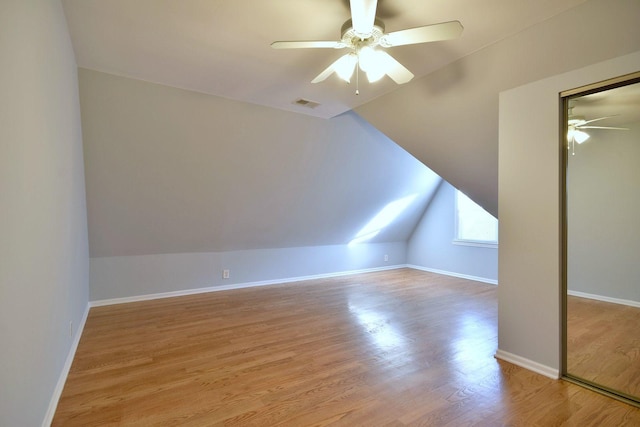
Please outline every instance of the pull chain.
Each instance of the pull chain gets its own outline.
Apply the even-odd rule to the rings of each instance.
[[[356,64],[356,89],[355,94],[358,95],[359,95],[359,60]]]
[[[575,153],[575,139],[574,137],[570,138],[572,139],[571,144],[571,149],[572,153],[571,153],[574,157]]]

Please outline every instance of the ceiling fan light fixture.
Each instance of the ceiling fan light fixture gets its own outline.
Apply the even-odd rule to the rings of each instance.
[[[383,53],[369,46],[365,46],[360,49],[359,54],[359,67],[366,73],[368,81],[371,83],[378,81],[387,73],[387,64]]]
[[[378,69],[379,70],[373,70],[366,73],[368,81],[372,83],[379,81],[386,73],[382,70]]]
[[[362,70],[367,73],[373,70],[378,67],[378,59],[375,50],[369,46],[365,46],[360,48],[358,53],[359,61],[359,65]]]
[[[589,139],[590,135],[583,131],[579,130],[574,130],[573,133],[573,137],[578,144],[582,144],[583,143],[587,140]]]
[[[576,127],[570,126],[567,134],[567,138],[568,142],[578,142],[576,143],[581,144],[583,143],[590,138],[590,135],[585,132],[575,128]]]
[[[335,65],[335,72],[343,81],[350,82],[352,76],[357,62],[358,62],[358,58],[354,53],[350,53],[340,58],[340,59]]]

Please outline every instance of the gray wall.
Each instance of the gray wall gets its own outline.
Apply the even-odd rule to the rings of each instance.
[[[0,426],[40,426],[46,418],[51,399],[73,342],[70,332],[70,321],[77,329],[87,308],[88,296],[88,251],[80,115],[75,61],[60,3],[56,0],[10,0],[0,2],[0,132],[0,275]]]
[[[405,262],[406,256],[406,242],[338,245],[248,250],[211,253],[190,253],[91,258],[91,300],[97,303],[114,302],[103,300],[125,299],[172,292],[187,293],[193,291],[281,282],[362,270],[391,268]],[[230,270],[230,278],[223,279],[222,274],[224,269]]]
[[[535,368],[551,376],[559,374],[561,356],[560,317],[561,286],[560,279],[560,175],[561,165],[559,92],[640,70],[640,51],[632,54],[603,62],[552,77],[501,93],[500,98],[500,219],[499,226],[500,240],[499,263],[499,355]]]
[[[417,226],[407,244],[407,263],[416,267],[474,278],[492,283],[497,283],[498,275],[498,248],[492,248],[454,244],[452,242],[455,236],[455,188],[447,182],[443,181],[430,203],[423,217]]]
[[[376,243],[406,241],[427,204],[427,193],[438,176],[357,115],[350,113],[326,120],[88,70],[79,69],[86,176],[90,249],[91,257],[213,252],[348,244],[370,220],[390,203],[415,194],[412,204],[371,241]]]
[[[478,51],[431,74],[403,85],[391,93],[376,99],[354,110],[359,114],[451,184],[460,189],[477,203],[496,216],[498,212],[498,94],[502,91],[550,76],[635,51],[640,47],[640,26],[637,21],[640,14],[640,0],[589,0],[565,12]]]
[[[442,187],[435,203],[430,203],[441,178],[353,112],[324,120],[80,68],[80,85],[87,180],[89,229],[91,256],[91,301],[97,301],[294,278],[407,264],[407,243],[410,238],[410,263],[420,267],[496,281],[497,277],[497,250],[453,245],[453,192],[449,185]],[[388,205],[413,194],[416,199],[370,242],[349,246],[361,229]],[[231,278],[222,280],[222,269],[231,269]]]
[[[113,299],[230,285],[400,265],[406,262],[406,243],[441,178],[353,112],[326,120],[88,70],[79,69],[86,174],[91,270],[91,300]],[[413,200],[370,241],[349,246],[365,226],[389,206],[409,196]],[[222,280],[222,269],[233,270],[230,279]]]
[[[640,209],[640,123],[627,123],[628,131],[589,130],[590,140],[576,147],[576,156],[570,156],[567,174],[568,209],[568,290],[640,303],[640,263],[637,258],[640,253],[640,228],[638,224],[638,213]]]

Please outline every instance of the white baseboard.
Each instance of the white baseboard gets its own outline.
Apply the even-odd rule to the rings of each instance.
[[[560,379],[560,373],[559,369],[552,368],[547,366],[523,357],[498,349],[495,354],[495,357],[526,369],[537,373],[552,379]]]
[[[435,269],[409,264],[407,264],[406,267],[423,271],[455,277],[496,285],[498,284],[498,281],[494,279],[491,279],[475,276],[458,273],[447,271]]]
[[[205,293],[239,289],[262,286],[274,285],[302,281],[344,276],[372,272],[397,269],[408,267],[404,264],[388,266],[357,270],[296,277],[261,281],[240,283],[225,285],[160,293],[148,294],[136,296],[118,298],[89,301],[90,307],[95,307],[118,304],[150,300],[191,295]]]
[[[567,295],[573,296],[601,301],[611,303],[618,304],[640,308],[640,302],[637,301],[621,299],[603,296],[601,295],[586,293],[577,291],[573,291],[569,290]]]
[[[66,359],[50,401],[48,409],[42,424],[43,427],[49,427],[53,420],[54,415],[71,367],[88,317],[90,306],[88,303],[76,331]]]

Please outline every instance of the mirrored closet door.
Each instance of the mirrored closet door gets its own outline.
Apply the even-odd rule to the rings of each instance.
[[[564,235],[565,327],[565,377],[633,403],[640,403],[640,72],[630,75],[561,94],[564,111],[562,141],[564,148]]]

